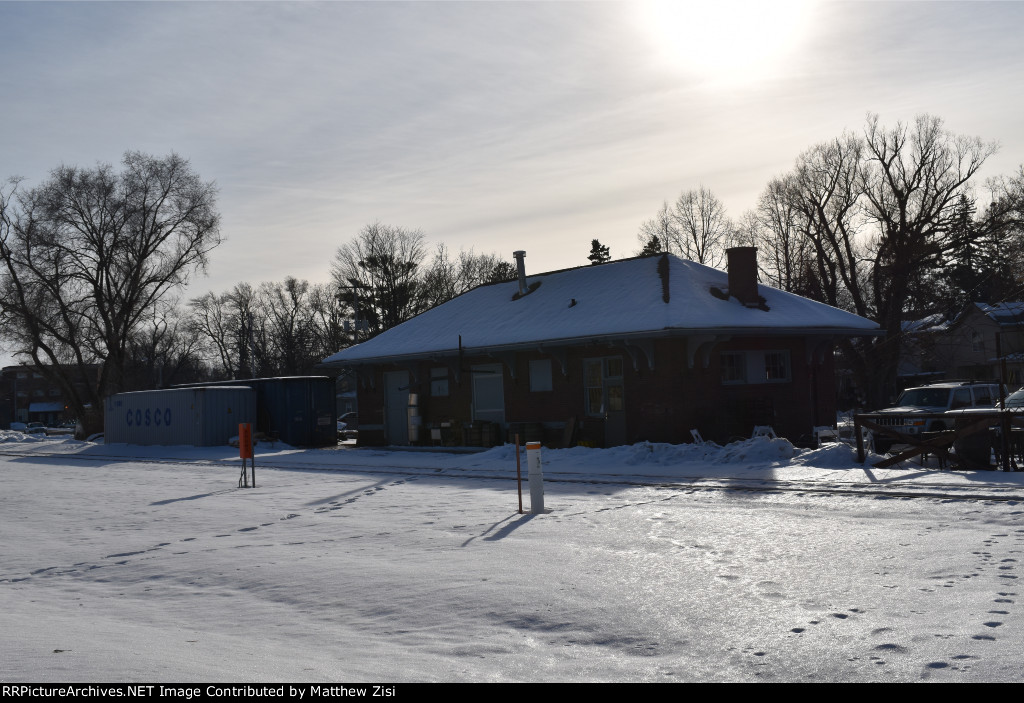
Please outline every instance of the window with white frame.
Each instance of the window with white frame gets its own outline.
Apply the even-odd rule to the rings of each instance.
[[[552,368],[550,359],[541,359],[529,361],[529,380],[531,392],[539,392],[550,391],[553,389],[552,380]]]
[[[792,381],[790,354],[788,350],[768,350],[766,351],[745,351],[725,352],[719,355],[721,384],[726,385],[773,383],[784,383]]]

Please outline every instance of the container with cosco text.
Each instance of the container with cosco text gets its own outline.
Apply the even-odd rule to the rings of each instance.
[[[121,393],[107,397],[105,408],[105,442],[151,445],[221,446],[238,434],[238,423],[255,422],[256,410],[255,392],[251,388],[233,386],[171,389]]]

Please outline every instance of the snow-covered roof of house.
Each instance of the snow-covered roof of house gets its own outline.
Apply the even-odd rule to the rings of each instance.
[[[978,309],[999,325],[1021,325],[1024,321],[1024,303],[1020,302],[1001,302],[1003,303],[993,304],[975,303]]]
[[[941,313],[936,313],[917,320],[905,321],[902,324],[902,332],[907,333],[934,332],[939,332],[948,330],[952,322],[947,316]]]
[[[879,325],[857,315],[764,285],[756,287],[767,309],[746,306],[735,298],[713,294],[711,289],[728,290],[728,273],[669,255],[630,259],[528,276],[529,294],[519,297],[517,280],[480,286],[358,345],[342,350],[323,361],[328,366],[457,354],[460,347],[468,353],[581,343],[592,341],[699,334],[788,335],[879,335]]]

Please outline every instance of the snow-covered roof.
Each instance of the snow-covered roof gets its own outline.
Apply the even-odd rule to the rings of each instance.
[[[723,299],[712,294],[711,289],[728,290],[728,273],[669,255],[637,258],[529,276],[526,281],[531,292],[517,299],[518,281],[512,281],[480,286],[367,341],[341,351],[324,360],[327,365],[456,354],[460,343],[465,352],[495,351],[533,346],[583,343],[592,340],[712,333],[785,335],[810,334],[869,335],[881,333],[876,323],[830,306],[763,285],[757,287],[769,310],[747,307],[734,298]]]
[[[936,313],[917,320],[905,321],[902,324],[902,330],[906,333],[933,332],[946,331],[949,327],[951,322],[944,314]]]
[[[1003,325],[1020,325],[1024,320],[1024,303],[1020,302],[1004,302],[993,305],[980,303],[975,304],[980,311],[998,324]]]

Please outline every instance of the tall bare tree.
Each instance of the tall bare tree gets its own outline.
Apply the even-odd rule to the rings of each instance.
[[[426,258],[425,235],[419,230],[410,230],[377,222],[364,227],[355,238],[339,247],[330,271],[335,284],[343,293],[343,299],[354,308],[358,307],[357,316],[367,324],[369,337],[391,328],[419,313],[423,308],[420,286],[420,270]]]
[[[722,264],[732,231],[732,225],[727,215],[723,204],[710,189],[702,186],[696,190],[684,191],[676,201],[673,216],[676,226],[676,240],[670,243],[677,247],[683,257],[715,268]]]
[[[877,115],[869,115],[864,134],[865,163],[860,178],[860,189],[864,194],[866,219],[874,226],[876,235],[870,274],[870,283],[876,319],[888,332],[884,343],[872,346],[871,354],[876,382],[871,389],[875,402],[881,402],[895,382],[899,355],[898,338],[913,285],[925,270],[942,265],[943,257],[955,251],[980,234],[976,229],[961,227],[960,196],[971,197],[970,181],[989,157],[997,151],[997,144],[983,142],[980,138],[957,135],[945,130],[941,119],[927,115],[918,116],[912,124],[899,123],[888,129],[880,124]]]
[[[59,386],[87,432],[102,429],[104,396],[121,390],[130,339],[148,313],[172,291],[184,285],[195,271],[205,267],[209,253],[220,241],[215,185],[201,180],[186,160],[175,154],[159,158],[136,152],[125,153],[120,171],[102,164],[90,169],[61,165],[41,185],[25,190],[16,182],[0,193],[0,306],[5,332],[15,354],[30,358],[42,374]],[[95,376],[88,369],[98,367]]]
[[[727,215],[724,205],[710,189],[700,185],[699,189],[683,191],[671,207],[666,201],[653,219],[642,223],[637,237],[645,250],[655,237],[663,250],[709,266],[718,267],[724,263],[726,249],[730,246],[733,235],[733,226]]]
[[[445,302],[479,285],[505,279],[512,264],[505,263],[495,254],[477,254],[472,250],[460,250],[457,256],[453,259],[446,245],[439,243],[436,248],[428,266],[422,271],[420,287],[423,308],[430,308]],[[511,268],[511,276],[514,277],[515,271]]]
[[[767,236],[762,241],[770,256],[780,251],[789,263],[780,269],[780,280],[787,288],[877,321],[886,331],[884,339],[843,341],[840,345],[867,392],[870,405],[879,406],[894,389],[904,317],[919,309],[929,275],[943,268],[948,258],[962,255],[972,244],[1006,224],[994,216],[974,221],[970,181],[997,146],[946,131],[939,118],[923,115],[911,123],[884,128],[876,115],[869,115],[862,135],[849,134],[815,146],[799,156],[793,172],[771,182],[760,200],[759,214]]]

